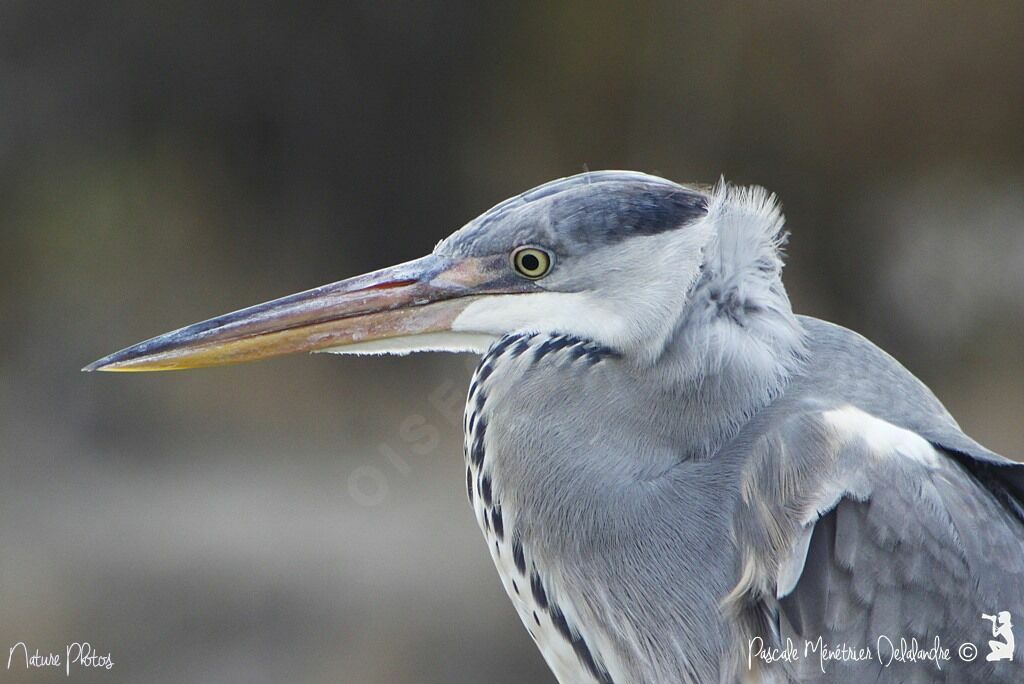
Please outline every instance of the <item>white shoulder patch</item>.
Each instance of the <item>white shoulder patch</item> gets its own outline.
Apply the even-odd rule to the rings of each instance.
[[[921,436],[909,430],[901,428],[852,406],[847,406],[826,412],[822,415],[826,422],[832,426],[844,441],[858,439],[863,440],[876,458],[892,458],[901,457],[910,459],[930,468],[938,467],[938,456],[933,446]]]

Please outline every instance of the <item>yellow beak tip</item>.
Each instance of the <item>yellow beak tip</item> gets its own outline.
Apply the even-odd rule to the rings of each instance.
[[[91,364],[82,368],[81,372],[89,373],[96,372],[128,372],[134,369],[129,368],[123,368],[115,366],[106,366],[94,364]]]

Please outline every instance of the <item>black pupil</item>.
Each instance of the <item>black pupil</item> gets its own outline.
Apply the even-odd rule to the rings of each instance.
[[[540,259],[534,254],[527,253],[521,257],[521,264],[524,270],[532,272],[538,270],[540,266]]]

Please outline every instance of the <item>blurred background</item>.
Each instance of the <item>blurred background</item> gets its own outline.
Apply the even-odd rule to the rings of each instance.
[[[113,671],[71,673],[85,682],[552,682],[505,596],[465,499],[459,421],[471,357],[427,355],[397,359],[303,357],[201,372],[129,376],[80,374],[79,367],[123,346],[196,320],[421,255],[448,233],[508,195],[584,169],[633,168],[679,180],[760,183],[781,195],[792,233],[787,281],[796,309],[863,331],[930,384],[974,437],[1011,458],[1024,454],[1024,3],[771,3],[394,1],[299,7],[287,2],[62,2],[6,0],[0,11],[0,653],[21,640],[45,653],[85,639],[115,659]],[[16,665],[0,671],[1,681],[55,681],[64,676]]]

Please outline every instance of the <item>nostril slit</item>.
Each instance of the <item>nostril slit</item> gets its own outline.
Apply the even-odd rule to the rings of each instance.
[[[405,279],[385,282],[371,285],[351,291],[353,293],[391,289],[403,287],[415,284],[419,281],[415,279]]]

